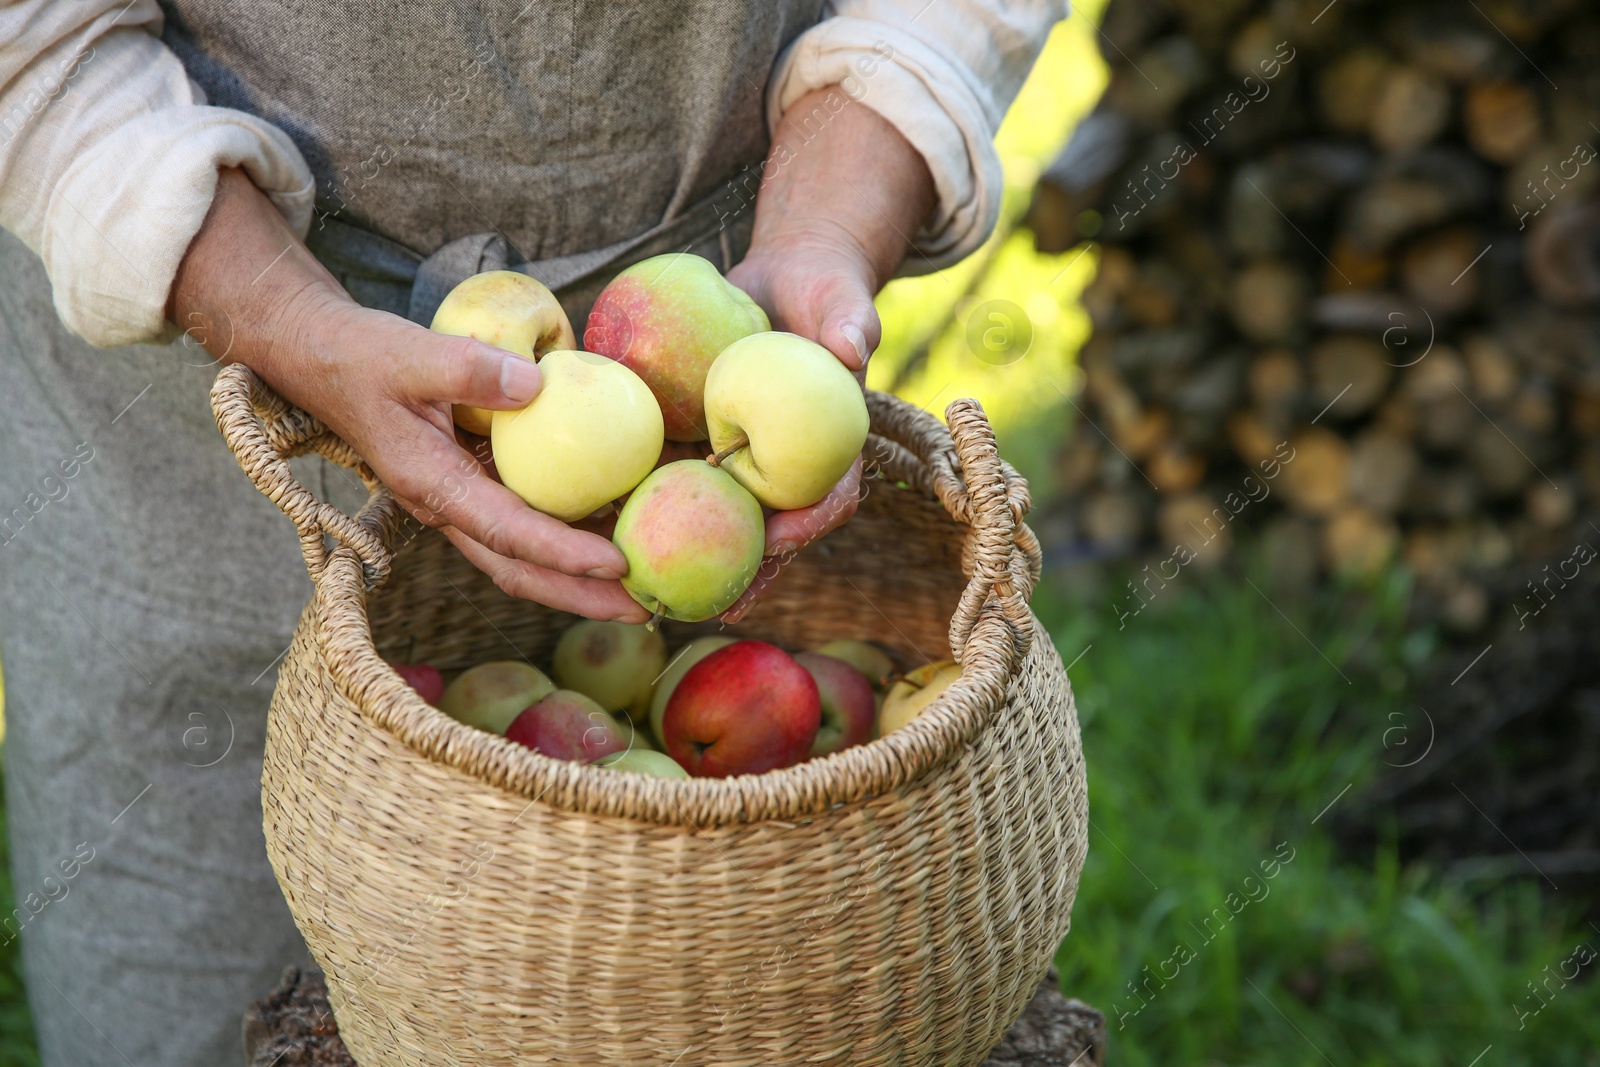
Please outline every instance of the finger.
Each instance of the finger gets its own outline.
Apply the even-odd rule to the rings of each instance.
[[[569,575],[615,580],[627,572],[626,560],[609,539],[579,530],[533,509],[503,485],[489,478],[481,465],[433,427],[429,431],[413,435],[408,444],[391,446],[393,450],[375,453],[387,456],[386,469],[378,472],[420,520],[434,527],[452,526],[496,554]]]
[[[444,336],[406,322],[393,356],[390,379],[399,394],[411,400],[431,403],[440,401],[501,410],[520,409],[536,396],[542,384],[541,372],[533,361],[468,337]]]
[[[806,508],[776,512],[767,518],[765,555],[772,556],[790,555],[842,525],[854,514],[858,506],[863,465],[862,458],[858,456],[847,473],[823,499]]]
[[[453,527],[443,527],[442,532],[470,562],[491,577],[498,588],[509,595],[596,620],[642,623],[648,620],[650,614],[628,595],[618,581],[567,575],[497,554]]]

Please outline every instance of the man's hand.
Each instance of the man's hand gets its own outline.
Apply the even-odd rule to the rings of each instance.
[[[572,528],[533,509],[492,478],[457,439],[449,406],[458,402],[493,409],[519,409],[537,394],[542,380],[534,363],[475,340],[439,335],[396,316],[358,306],[295,236],[277,211],[241,170],[223,171],[213,207],[182,262],[169,299],[168,316],[221,360],[245,363],[290,400],[323,420],[362,456],[414,517],[439,529],[506,593],[599,619],[642,622],[648,615],[617,582],[627,566],[619,550],[602,536]]]
[[[826,347],[853,371],[862,372],[881,338],[881,326],[872,297],[899,267],[936,200],[932,178],[923,158],[888,121],[835,86],[815,91],[796,101],[782,118],[764,169],[749,254],[728,276],[765,308],[775,328],[808,337]],[[722,618],[734,623],[761,597],[793,553],[848,520],[856,509],[862,472],[859,460],[829,496],[810,508],[774,514],[767,522],[767,559],[756,582]]]

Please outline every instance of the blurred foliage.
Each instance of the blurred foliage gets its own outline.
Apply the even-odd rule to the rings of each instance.
[[[876,302],[885,327],[883,341],[872,361],[867,384],[897,394],[940,415],[951,400],[966,396],[979,398],[994,423],[1004,452],[1036,485],[1036,498],[1048,495],[1051,457],[1071,423],[1069,398],[1078,390],[1076,356],[1091,327],[1077,298],[1094,275],[1097,259],[1090,244],[1057,256],[1035,253],[1030,233],[1018,229],[1040,172],[1059,153],[1075,124],[1092,109],[1108,80],[1096,43],[1100,3],[1078,6],[1072,18],[1058,26],[1000,129],[996,140],[1005,175],[1004,199],[996,232],[979,250],[952,267],[926,276],[899,279],[886,286]]]

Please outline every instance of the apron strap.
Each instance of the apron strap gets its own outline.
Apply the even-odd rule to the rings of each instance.
[[[317,217],[307,238],[308,248],[330,269],[358,302],[428,325],[449,290],[472,275],[489,270],[514,269],[539,280],[555,293],[575,323],[581,323],[599,290],[617,273],[640,260],[672,252],[691,252],[712,260],[725,274],[747,251],[753,227],[755,195],[759,182],[760,164],[743,167],[733,179],[677,214],[641,234],[606,247],[538,261],[525,261],[499,232],[475,233],[452,240],[427,256],[373,232],[327,214]]]

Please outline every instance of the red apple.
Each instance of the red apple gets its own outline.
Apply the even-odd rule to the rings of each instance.
[[[679,682],[667,704],[662,727],[667,752],[693,776],[722,777],[766,771],[798,764],[810,751],[821,721],[821,704],[817,685],[810,673],[783,650],[763,642],[746,640],[718,649],[694,665]]]
[[[598,296],[587,321],[583,339],[585,349],[622,363],[644,380],[659,401],[668,440],[701,442],[709,437],[703,397],[708,369],[725,347],[746,336],[771,329],[767,316],[748,295],[724,279],[711,262],[691,253],[670,253],[646,259],[621,272]]]
[[[570,690],[556,690],[521,712],[506,729],[505,737],[552,758],[590,762],[628,748],[628,734],[619,722],[589,697]]]
[[[438,669],[428,664],[408,664],[396,663],[391,665],[404,681],[417,691],[428,704],[437,705],[445,690],[445,683]]]
[[[877,707],[874,691],[866,676],[850,664],[831,656],[815,652],[802,652],[793,657],[813,676],[819,692],[821,708],[821,724],[809,753],[813,757],[824,756],[870,740],[873,734]]]

